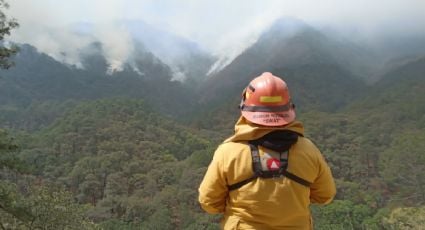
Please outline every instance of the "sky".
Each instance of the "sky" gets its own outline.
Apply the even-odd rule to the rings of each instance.
[[[20,27],[13,32],[10,39],[17,42],[33,44],[42,51],[49,53],[53,56],[62,49],[69,52],[69,59],[75,59],[71,51],[86,45],[92,38],[77,38],[66,29],[76,23],[94,23],[97,27],[97,37],[103,39],[104,44],[109,44],[112,49],[110,56],[122,55],[132,47],[115,47],[118,43],[128,42],[129,37],[119,26],[113,22],[121,20],[142,20],[149,24],[191,40],[195,42],[208,51],[218,56],[222,55],[233,50],[240,50],[253,43],[260,33],[276,19],[282,17],[290,17],[300,19],[313,26],[328,28],[341,32],[349,37],[355,36],[362,40],[385,35],[408,35],[425,34],[425,0],[291,0],[141,0],[9,0],[10,7],[7,11],[8,15],[18,20]],[[120,36],[114,31],[119,31]]]

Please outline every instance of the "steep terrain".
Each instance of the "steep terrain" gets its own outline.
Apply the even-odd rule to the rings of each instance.
[[[212,104],[230,100],[236,100],[242,90],[252,78],[266,71],[272,72],[287,81],[292,91],[295,102],[299,104],[300,108],[307,107],[313,107],[320,110],[326,111],[338,109],[351,100],[359,95],[364,85],[350,70],[350,66],[344,64],[349,57],[341,55],[348,52],[352,49],[346,48],[342,44],[332,40],[311,27],[304,25],[289,33],[285,33],[285,24],[278,22],[261,36],[256,43],[246,50],[231,63],[221,71],[210,77],[201,90],[203,95],[202,102]]]
[[[27,107],[49,102],[56,103],[71,100],[88,100],[101,98],[116,97],[142,98],[156,109],[170,116],[176,117],[186,112],[185,108],[189,108],[193,101],[191,92],[180,82],[171,80],[172,76],[170,68],[164,64],[147,51],[137,53],[133,66],[125,65],[123,71],[107,74],[107,64],[99,50],[103,47],[99,44],[93,44],[91,49],[95,50],[85,56],[85,69],[81,69],[58,62],[45,54],[38,52],[35,48],[28,45],[23,45],[20,52],[15,59],[16,67],[6,71],[0,71],[0,109],[11,118],[16,118],[15,123],[20,123],[19,117]]]
[[[203,80],[207,72],[215,59],[214,57],[209,54],[194,42],[176,35],[153,27],[141,21],[126,21],[123,22],[136,42],[140,42],[157,57],[171,68],[174,79],[183,80],[189,80],[194,83],[198,83]]]
[[[210,76],[199,91],[200,97],[200,110],[203,114],[202,118],[194,122],[196,126],[207,127],[220,130],[226,127],[232,127],[228,120],[237,120],[238,108],[240,94],[249,81],[263,72],[268,71],[283,78],[288,84],[291,92],[291,96],[299,111],[315,110],[324,112],[337,111],[343,108],[357,98],[361,97],[367,87],[358,74],[363,70],[359,67],[364,65],[370,57],[368,52],[347,42],[336,41],[330,38],[306,24],[300,23],[289,25],[283,21],[278,21],[259,38],[257,42],[246,50],[222,70]],[[359,71],[351,71],[355,68]]]

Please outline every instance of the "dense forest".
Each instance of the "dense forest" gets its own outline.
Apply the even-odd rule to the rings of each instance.
[[[147,71],[143,78],[129,68],[111,75],[104,75],[107,65],[103,57],[96,55],[87,58],[91,67],[79,69],[65,65],[27,45],[20,45],[20,49],[2,47],[0,68],[0,97],[0,229],[213,229],[219,229],[220,215],[208,215],[202,211],[197,201],[198,187],[218,144],[233,133],[233,126],[240,114],[237,108],[241,91],[253,77],[265,70],[273,72],[287,81],[297,108],[297,119],[304,123],[307,136],[315,142],[329,163],[337,184],[337,195],[332,203],[326,206],[311,206],[316,229],[422,229],[425,222],[425,55],[399,63],[387,71],[373,84],[369,84],[351,68],[360,68],[363,56],[357,58],[347,55],[352,52],[318,32],[308,27],[291,39],[265,36],[221,71],[202,81],[173,82],[170,68],[149,53],[140,53],[139,67]],[[1,17],[8,29],[0,32],[7,35],[18,23]],[[281,55],[297,48],[301,50],[290,60]],[[267,50],[267,59],[257,50]],[[279,30],[280,22],[270,30]],[[349,69],[343,66],[348,62],[353,64]],[[100,50],[101,44],[92,44]],[[333,48],[339,52],[330,53]],[[249,64],[262,62],[257,66]]]

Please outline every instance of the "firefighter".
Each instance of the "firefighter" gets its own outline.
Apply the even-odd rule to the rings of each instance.
[[[254,229],[258,230],[279,229],[313,229],[312,217],[309,208],[310,204],[327,204],[331,202],[336,193],[335,184],[330,169],[321,153],[314,143],[304,136],[303,124],[296,120],[295,107],[291,100],[287,85],[281,78],[275,76],[271,73],[265,72],[251,81],[243,91],[240,105],[241,115],[235,126],[235,133],[218,147],[199,188],[199,201],[203,209],[207,212],[213,214],[223,213],[221,224],[221,229]]]

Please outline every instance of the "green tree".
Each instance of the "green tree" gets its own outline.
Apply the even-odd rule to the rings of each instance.
[[[151,215],[146,223],[146,229],[150,229],[155,230],[153,229],[164,230],[169,230],[176,229],[172,222],[172,212],[166,207],[162,206],[158,206],[155,212]]]
[[[391,145],[382,155],[380,159],[382,176],[388,184],[390,189],[396,196],[392,198],[392,202],[403,203],[409,202],[412,204],[424,204],[425,198],[425,136],[423,131],[408,131],[397,136],[391,144]]]
[[[90,202],[95,207],[97,203],[100,198],[101,194],[101,184],[94,174],[88,174],[85,178],[84,182],[80,184],[79,188],[81,193],[80,193],[79,197],[80,201],[86,202]]]
[[[364,221],[367,219],[372,217],[375,211],[367,205],[361,204],[356,204],[351,201],[347,200],[335,200],[330,205],[324,206],[314,206],[312,210],[313,212],[315,229],[321,229],[325,230],[332,229],[338,230],[341,229],[352,229],[350,230],[359,229],[364,229],[365,225]]]
[[[18,156],[17,146],[4,130],[0,130],[0,229],[96,229],[96,226],[88,221],[84,215],[85,209],[74,201],[72,194],[60,188],[56,188],[52,185],[48,186],[39,185],[35,186],[32,182],[31,176],[24,176],[19,174],[29,167],[19,159]]]
[[[21,164],[21,163],[16,156],[17,145],[13,143],[13,139],[7,135],[9,134],[4,130],[0,129],[0,169],[6,168],[14,170],[17,170],[22,169]]]
[[[425,205],[420,207],[398,208],[393,210],[388,217],[383,217],[383,225],[385,229],[392,230],[398,230],[423,229],[425,225]]]
[[[15,46],[8,47],[4,45],[4,40],[6,36],[10,35],[11,31],[19,25],[17,21],[14,19],[12,19],[5,14],[4,10],[8,9],[9,8],[9,4],[5,1],[4,0],[0,0],[0,55],[0,68],[5,69],[7,69],[13,65],[13,61],[12,63],[9,58],[18,52],[18,48]]]
[[[16,155],[17,145],[13,143],[13,139],[9,137],[6,131],[0,129],[0,215],[3,218],[0,218],[0,226],[4,228],[4,222],[19,220],[26,221],[30,216],[26,209],[22,207],[19,203],[17,203],[19,195],[16,190],[16,184],[9,182],[8,179],[13,171],[15,175],[16,173],[25,169],[24,164],[18,159]]]
[[[30,210],[32,216],[31,220],[27,223],[28,229],[92,229],[96,229],[96,226],[86,219],[84,215],[85,208],[75,203],[72,194],[62,189],[50,189],[52,188],[42,187],[35,187],[24,201],[27,210]]]
[[[38,187],[34,187],[26,194],[22,194],[18,193],[16,186],[10,183],[7,191],[3,188],[0,187],[0,192],[1,196],[7,192],[9,196],[13,198],[6,206],[6,212],[1,209],[0,212],[0,226],[3,229],[44,229],[48,230],[59,229],[97,229],[96,225],[92,224],[84,215],[85,208],[75,203],[72,194],[62,189],[48,188],[44,186]]]
[[[20,195],[17,191],[16,184],[7,181],[1,180],[0,183],[0,225],[1,229],[7,229],[13,226],[17,227],[22,225],[31,221],[32,217],[31,212],[27,210],[25,205],[23,205],[22,200]]]

